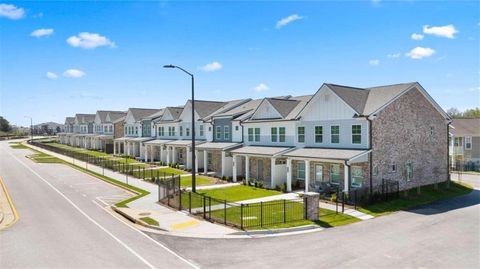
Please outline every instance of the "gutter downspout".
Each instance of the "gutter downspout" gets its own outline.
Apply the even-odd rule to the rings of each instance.
[[[350,191],[351,179],[351,165],[349,164],[349,160],[345,160],[344,163],[345,167],[348,167],[348,186],[344,186],[344,192],[345,190]]]
[[[370,190],[369,192],[371,197],[373,194],[373,156],[372,137],[372,124],[374,117],[367,117],[369,134],[369,148],[371,151],[369,155],[369,176]]]
[[[448,185],[450,185],[451,177],[450,168],[451,170],[450,163],[450,141],[449,143],[450,137],[450,125],[452,122],[451,120],[447,122],[447,177]],[[454,148],[454,141],[452,141],[453,144],[452,144]]]

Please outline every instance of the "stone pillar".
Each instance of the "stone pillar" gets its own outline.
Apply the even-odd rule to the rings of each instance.
[[[247,154],[245,157],[245,180],[248,185],[249,179],[249,178],[250,172],[249,174],[250,166],[250,161],[249,163],[250,158]]]
[[[221,155],[221,177],[225,176],[225,170],[226,156],[226,152],[222,150]]]
[[[304,197],[304,206],[306,206],[305,215],[305,219],[313,221],[317,221],[319,218],[319,193],[313,192],[305,192]]]
[[[276,187],[276,173],[275,175],[276,168],[275,170],[276,166],[275,164],[276,162],[276,158],[273,158],[272,156],[271,161],[271,186],[269,187],[274,188]]]
[[[186,167],[187,169],[191,169],[191,156],[190,147],[186,147],[185,149],[186,155]]]
[[[232,157],[232,178],[233,182],[237,182],[237,157],[238,156],[234,155]]]
[[[195,150],[195,157],[196,155],[195,160],[195,173],[198,173],[199,166],[198,163],[198,150]]]
[[[349,180],[350,170],[350,166],[345,164],[344,164],[344,191],[347,192],[349,191]]]
[[[305,163],[305,193],[309,192],[310,176],[310,160],[306,160]]]
[[[292,190],[292,160],[288,158],[287,159],[286,165],[287,167],[287,175],[286,184],[287,192],[291,192]]]
[[[204,174],[206,175],[208,172],[208,154],[207,150],[204,150]]]

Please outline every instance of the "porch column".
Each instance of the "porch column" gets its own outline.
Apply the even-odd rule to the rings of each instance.
[[[206,175],[208,172],[208,154],[207,150],[204,150],[204,174]]]
[[[163,154],[163,145],[160,145],[160,161],[163,162],[164,161]]]
[[[245,180],[248,185],[249,181],[249,176],[250,164],[249,162],[250,158],[247,154],[245,157]]]
[[[276,168],[275,170],[276,166],[275,164],[276,162],[276,158],[272,157],[271,160],[271,186],[269,187],[274,188],[276,187],[276,173],[275,175]]]
[[[126,142],[127,155],[130,155],[130,142]]]
[[[148,162],[148,145],[146,145],[142,148],[144,148],[144,158],[145,162]]]
[[[191,158],[190,147],[186,147],[185,149],[186,153],[186,167],[187,169],[191,169]]]
[[[344,191],[347,192],[349,191],[349,180],[350,170],[350,166],[346,164],[344,164]]]
[[[287,175],[286,184],[287,192],[291,192],[292,190],[292,160],[289,158],[287,158],[287,163],[286,161],[287,169]]]
[[[166,161],[167,165],[170,164],[170,146],[167,146],[167,150],[166,148],[167,152]]]
[[[172,147],[172,161],[173,163],[177,163],[177,160],[176,147]]]
[[[221,155],[221,177],[225,176],[225,170],[226,156],[226,152],[222,150]]]
[[[233,182],[237,182],[237,169],[236,165],[237,161],[237,157],[238,156],[234,155],[232,157],[232,178]],[[222,166],[223,168],[223,165]]]
[[[195,157],[196,155],[195,160],[195,173],[198,173],[199,166],[198,163],[198,150],[195,150]]]
[[[310,176],[310,160],[305,160],[305,192],[309,192]]]
[[[155,151],[156,153],[155,147],[154,145],[150,145],[150,152],[151,150],[150,154],[151,152],[150,157],[150,162],[154,162],[155,160]]]

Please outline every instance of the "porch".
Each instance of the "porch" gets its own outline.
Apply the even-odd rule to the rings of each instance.
[[[210,171],[214,172],[216,176],[221,177],[233,177],[233,158],[230,153],[231,150],[241,147],[241,143],[223,142],[207,142],[196,146],[197,152],[203,152],[199,154],[202,155],[203,153],[203,167],[208,168],[203,170],[206,175]]]
[[[175,140],[165,143],[166,147],[166,163],[171,163],[184,165],[187,170],[192,169],[192,162],[191,158],[192,142],[191,140]],[[194,156],[196,156],[195,161],[196,173],[199,168],[206,168],[205,164],[199,167],[199,163],[204,163],[204,156],[199,156],[197,148]],[[195,140],[195,145],[196,147],[206,142],[204,141]]]

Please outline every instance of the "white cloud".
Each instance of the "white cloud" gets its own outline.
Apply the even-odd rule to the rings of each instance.
[[[200,68],[202,70],[206,72],[211,72],[216,71],[221,69],[222,67],[221,63],[214,61],[216,62],[209,63]]]
[[[411,58],[414,59],[421,59],[423,58],[432,56],[435,52],[435,50],[430,48],[419,47],[415,47],[409,52],[405,54],[406,56]]]
[[[387,58],[399,58],[401,55],[401,53],[394,53],[393,54],[389,54],[388,53]]]
[[[64,77],[75,78],[80,78],[86,75],[85,72],[82,71],[78,69],[67,69],[63,74]]]
[[[269,90],[269,89],[268,85],[264,84],[265,83],[260,83],[260,84],[254,87],[254,89],[256,92],[260,92]]]
[[[376,66],[380,64],[380,60],[376,59],[373,59],[369,61],[369,65]]]
[[[303,19],[303,17],[298,15],[299,14],[293,14],[291,15],[286,17],[281,19],[282,20],[277,21],[276,26],[277,29],[281,28],[295,21]]]
[[[43,28],[33,31],[29,36],[38,37],[48,36],[54,33],[54,29],[49,28],[47,29]]]
[[[441,26],[435,26],[429,27],[429,25],[424,25],[423,28],[423,33],[437,36],[441,37],[445,37],[450,39],[454,39],[455,37],[454,35],[458,32],[453,25],[449,24],[451,25]]]
[[[10,19],[15,20],[23,18],[25,16],[25,12],[23,8],[16,7],[15,5],[7,4],[0,4],[0,17],[4,17]]]
[[[58,78],[58,75],[55,73],[51,72],[47,72],[45,76],[46,76],[46,78],[53,80]]]
[[[411,39],[415,40],[419,41],[417,40],[422,40],[424,37],[424,35],[415,33],[414,32],[411,36]]]
[[[106,37],[98,34],[97,33],[81,32],[76,36],[72,36],[67,39],[67,43],[73,47],[77,47],[85,49],[93,49],[97,47],[106,46],[110,46],[108,47],[112,48],[116,47],[114,42],[113,42]]]
[[[480,91],[480,86],[476,87],[472,87],[467,90],[471,92],[477,91]]]

